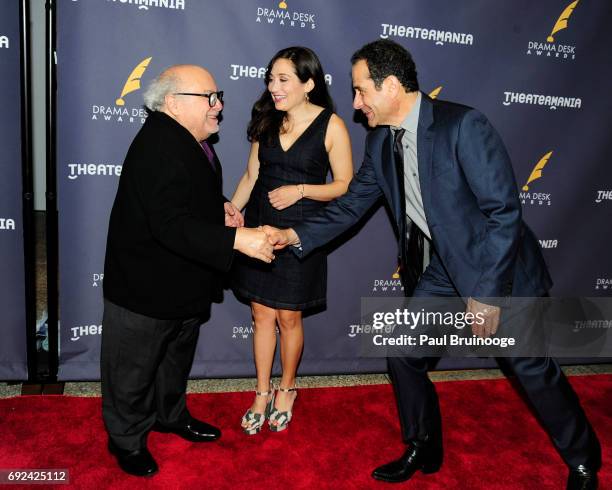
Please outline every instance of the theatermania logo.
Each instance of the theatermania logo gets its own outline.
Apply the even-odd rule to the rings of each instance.
[[[301,28],[316,29],[316,24],[315,13],[309,12],[291,11],[287,1],[280,1],[273,7],[266,7],[258,6],[256,12],[256,22],[261,24],[278,25],[293,28]]]
[[[150,8],[156,8],[172,10],[185,10],[186,0],[106,0],[110,3],[125,6],[133,6],[139,8],[137,9],[146,11]]]
[[[98,176],[120,177],[122,169],[122,165],[108,164],[103,163],[99,164],[93,163],[70,163],[67,165],[68,169],[68,178],[71,180],[75,180],[80,177],[89,176],[97,177]]]
[[[554,24],[550,33],[547,37],[545,42],[539,41],[529,41],[526,54],[541,57],[553,58],[563,60],[574,60],[576,55],[576,47],[571,45],[556,43],[557,34],[569,27],[570,19],[574,11],[580,0],[575,0],[568,5],[562,12]]]
[[[503,105],[508,106],[512,104],[531,105],[547,107],[551,110],[555,110],[558,108],[581,109],[582,103],[581,98],[575,97],[567,97],[530,93],[505,91],[504,96]]]
[[[558,239],[547,239],[543,240],[542,239],[538,240],[541,247],[541,248],[546,249],[556,249],[558,246]]]
[[[141,80],[147,69],[153,57],[148,57],[139,62],[131,71],[125,82],[118,98],[114,101],[114,105],[92,105],[92,120],[109,121],[123,123],[144,123],[146,116],[146,112],[141,103],[137,105],[136,98],[131,95],[141,89]],[[129,96],[133,101],[133,105],[127,107],[125,97]]]
[[[372,325],[366,324],[349,324],[348,334],[347,334],[349,338],[354,338],[358,335],[370,335],[374,333],[383,333],[390,334],[393,332],[394,326],[390,325],[386,325],[381,328],[373,328]]]
[[[73,342],[79,341],[82,337],[95,336],[101,336],[103,326],[101,325],[91,324],[93,325],[83,325],[70,328],[71,332],[70,340]]]
[[[542,179],[544,170],[548,163],[553,153],[552,150],[543,156],[536,164],[531,172],[527,181],[519,194],[519,197],[523,205],[546,205],[550,206],[552,202],[550,193],[536,192],[530,190],[530,185],[534,182]]]
[[[4,35],[0,35],[0,49],[7,49],[10,47],[9,44],[9,37]]]
[[[229,78],[234,81],[242,79],[265,79],[266,71],[266,66],[257,66],[237,64],[230,64],[230,73]],[[327,85],[331,86],[333,82],[333,76],[328,73],[323,76]]]
[[[595,199],[595,203],[600,203],[604,201],[612,201],[612,190],[597,190],[597,195]]]
[[[436,45],[442,46],[445,44],[474,45],[474,35],[470,33],[447,31],[429,27],[404,25],[391,23],[381,23],[381,28],[382,32],[378,35],[383,39],[392,38],[402,38],[415,39],[433,42]]]
[[[0,218],[0,231],[14,231],[15,229],[15,220],[11,218]]]

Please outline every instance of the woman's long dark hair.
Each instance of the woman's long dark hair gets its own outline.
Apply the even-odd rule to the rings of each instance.
[[[247,134],[249,142],[262,141],[269,146],[273,146],[274,138],[279,132],[286,116],[285,112],[276,109],[271,95],[267,87],[270,79],[271,68],[278,59],[287,59],[292,62],[299,80],[304,83],[311,79],[314,83],[314,89],[308,93],[309,101],[324,108],[334,110],[334,105],[327,88],[322,67],[317,55],[309,48],[296,46],[285,48],[276,53],[267,66],[265,79],[266,89],[255,103],[252,110],[251,119],[247,128]]]

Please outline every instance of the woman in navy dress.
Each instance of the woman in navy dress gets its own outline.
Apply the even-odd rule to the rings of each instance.
[[[351,150],[348,132],[341,118],[333,113],[333,103],[327,89],[321,64],[315,53],[305,47],[290,47],[280,51],[271,59],[266,72],[266,90],[254,105],[247,133],[252,144],[246,171],[239,183],[230,205],[230,213],[238,214],[246,205],[245,226],[271,225],[286,229],[300,222],[303,217],[323,207],[325,203],[345,193],[353,174]],[[290,249],[279,250],[272,264],[261,266],[252,260],[237,259],[233,286],[236,294],[250,302],[254,324],[254,353],[257,375],[256,399],[242,419],[242,427],[247,434],[257,434],[267,418],[272,431],[283,431],[291,420],[293,404],[297,394],[295,383],[296,372],[303,348],[302,311],[325,307],[327,257],[322,250],[301,261]],[[282,376],[276,397],[270,383],[271,372],[277,340],[277,323],[279,328]],[[334,179],[327,183],[329,169]]]

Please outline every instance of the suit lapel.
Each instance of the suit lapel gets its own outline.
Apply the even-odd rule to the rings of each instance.
[[[431,226],[434,222],[431,215],[432,205],[431,178],[432,180],[432,162],[434,138],[434,132],[432,127],[434,122],[432,101],[426,94],[422,94],[421,103],[417,133],[417,147],[419,178],[420,187],[427,223]]]
[[[213,145],[209,145],[210,148],[213,154],[213,159],[212,166],[214,169],[215,176],[216,176],[219,183],[221,183],[222,179],[222,169],[219,158],[218,157],[215,149]]]

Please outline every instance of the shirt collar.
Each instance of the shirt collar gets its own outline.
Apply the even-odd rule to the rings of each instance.
[[[420,91],[418,91],[416,100],[412,108],[400,125],[400,127],[411,133],[416,133],[418,125],[422,96]]]

